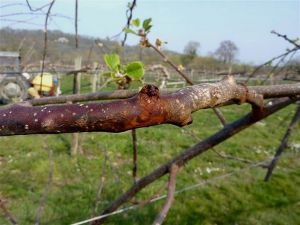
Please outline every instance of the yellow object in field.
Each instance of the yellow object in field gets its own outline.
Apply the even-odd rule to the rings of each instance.
[[[43,73],[43,76],[40,75],[42,74],[37,75],[32,81],[33,86],[37,91],[41,91],[40,90],[45,92],[49,92],[53,86],[53,78],[52,74],[48,73]],[[42,82],[41,81],[41,76],[42,78]],[[41,84],[42,84],[42,88],[41,89]]]

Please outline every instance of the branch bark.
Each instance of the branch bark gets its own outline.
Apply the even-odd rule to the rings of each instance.
[[[15,105],[9,106],[0,110],[0,136],[16,135],[65,133],[101,131],[110,132],[121,132],[135,128],[151,126],[166,123],[182,126],[192,123],[191,113],[201,109],[215,107],[230,101],[238,103],[248,102],[259,107],[263,106],[263,97],[248,89],[244,86],[236,83],[233,77],[229,76],[219,82],[214,84],[204,84],[188,87],[167,95],[160,95],[158,88],[152,85],[147,85],[136,95],[129,99],[104,103],[74,104],[30,107],[23,105]]]

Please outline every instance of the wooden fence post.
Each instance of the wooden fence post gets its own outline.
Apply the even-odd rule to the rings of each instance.
[[[92,82],[91,81],[92,85],[92,91],[93,93],[96,92],[97,88],[98,72],[97,68],[97,64],[98,63],[94,62],[93,67]]]
[[[78,152],[79,146],[79,133],[72,133],[71,146],[71,156],[76,156]],[[80,93],[81,79],[81,75],[82,74],[74,72],[73,83],[73,94],[78,94]],[[75,71],[81,69],[81,63],[82,59],[79,55],[79,57],[76,57],[74,61],[74,69]]]

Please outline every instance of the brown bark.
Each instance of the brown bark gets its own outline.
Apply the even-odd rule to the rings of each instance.
[[[21,105],[13,105],[0,110],[0,136],[35,134],[44,134],[99,131],[112,132],[120,132],[136,128],[156,125],[166,123],[182,126],[186,125],[192,122],[191,113],[201,109],[215,107],[229,101],[233,101],[237,103],[249,102],[257,106],[262,106],[263,102],[263,97],[246,88],[245,86],[236,84],[233,78],[229,76],[219,82],[214,84],[205,84],[188,87],[167,95],[160,95],[158,88],[152,85],[147,85],[136,95],[129,99],[103,103],[75,104],[43,106],[32,107]]]

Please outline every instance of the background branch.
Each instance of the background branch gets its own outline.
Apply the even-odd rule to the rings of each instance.
[[[174,198],[176,187],[176,176],[179,168],[178,167],[176,164],[172,164],[170,170],[170,174],[168,187],[168,191],[167,198],[163,207],[160,212],[155,219],[153,223],[153,225],[161,225],[166,217],[169,210],[174,200]]]
[[[266,175],[264,179],[266,181],[268,181],[272,175],[274,169],[281,155],[284,151],[287,146],[288,141],[290,136],[292,132],[295,128],[297,124],[297,123],[300,119],[300,106],[299,104],[294,115],[290,123],[282,140],[280,145],[277,150],[274,157],[270,163],[267,167],[267,171]]]

